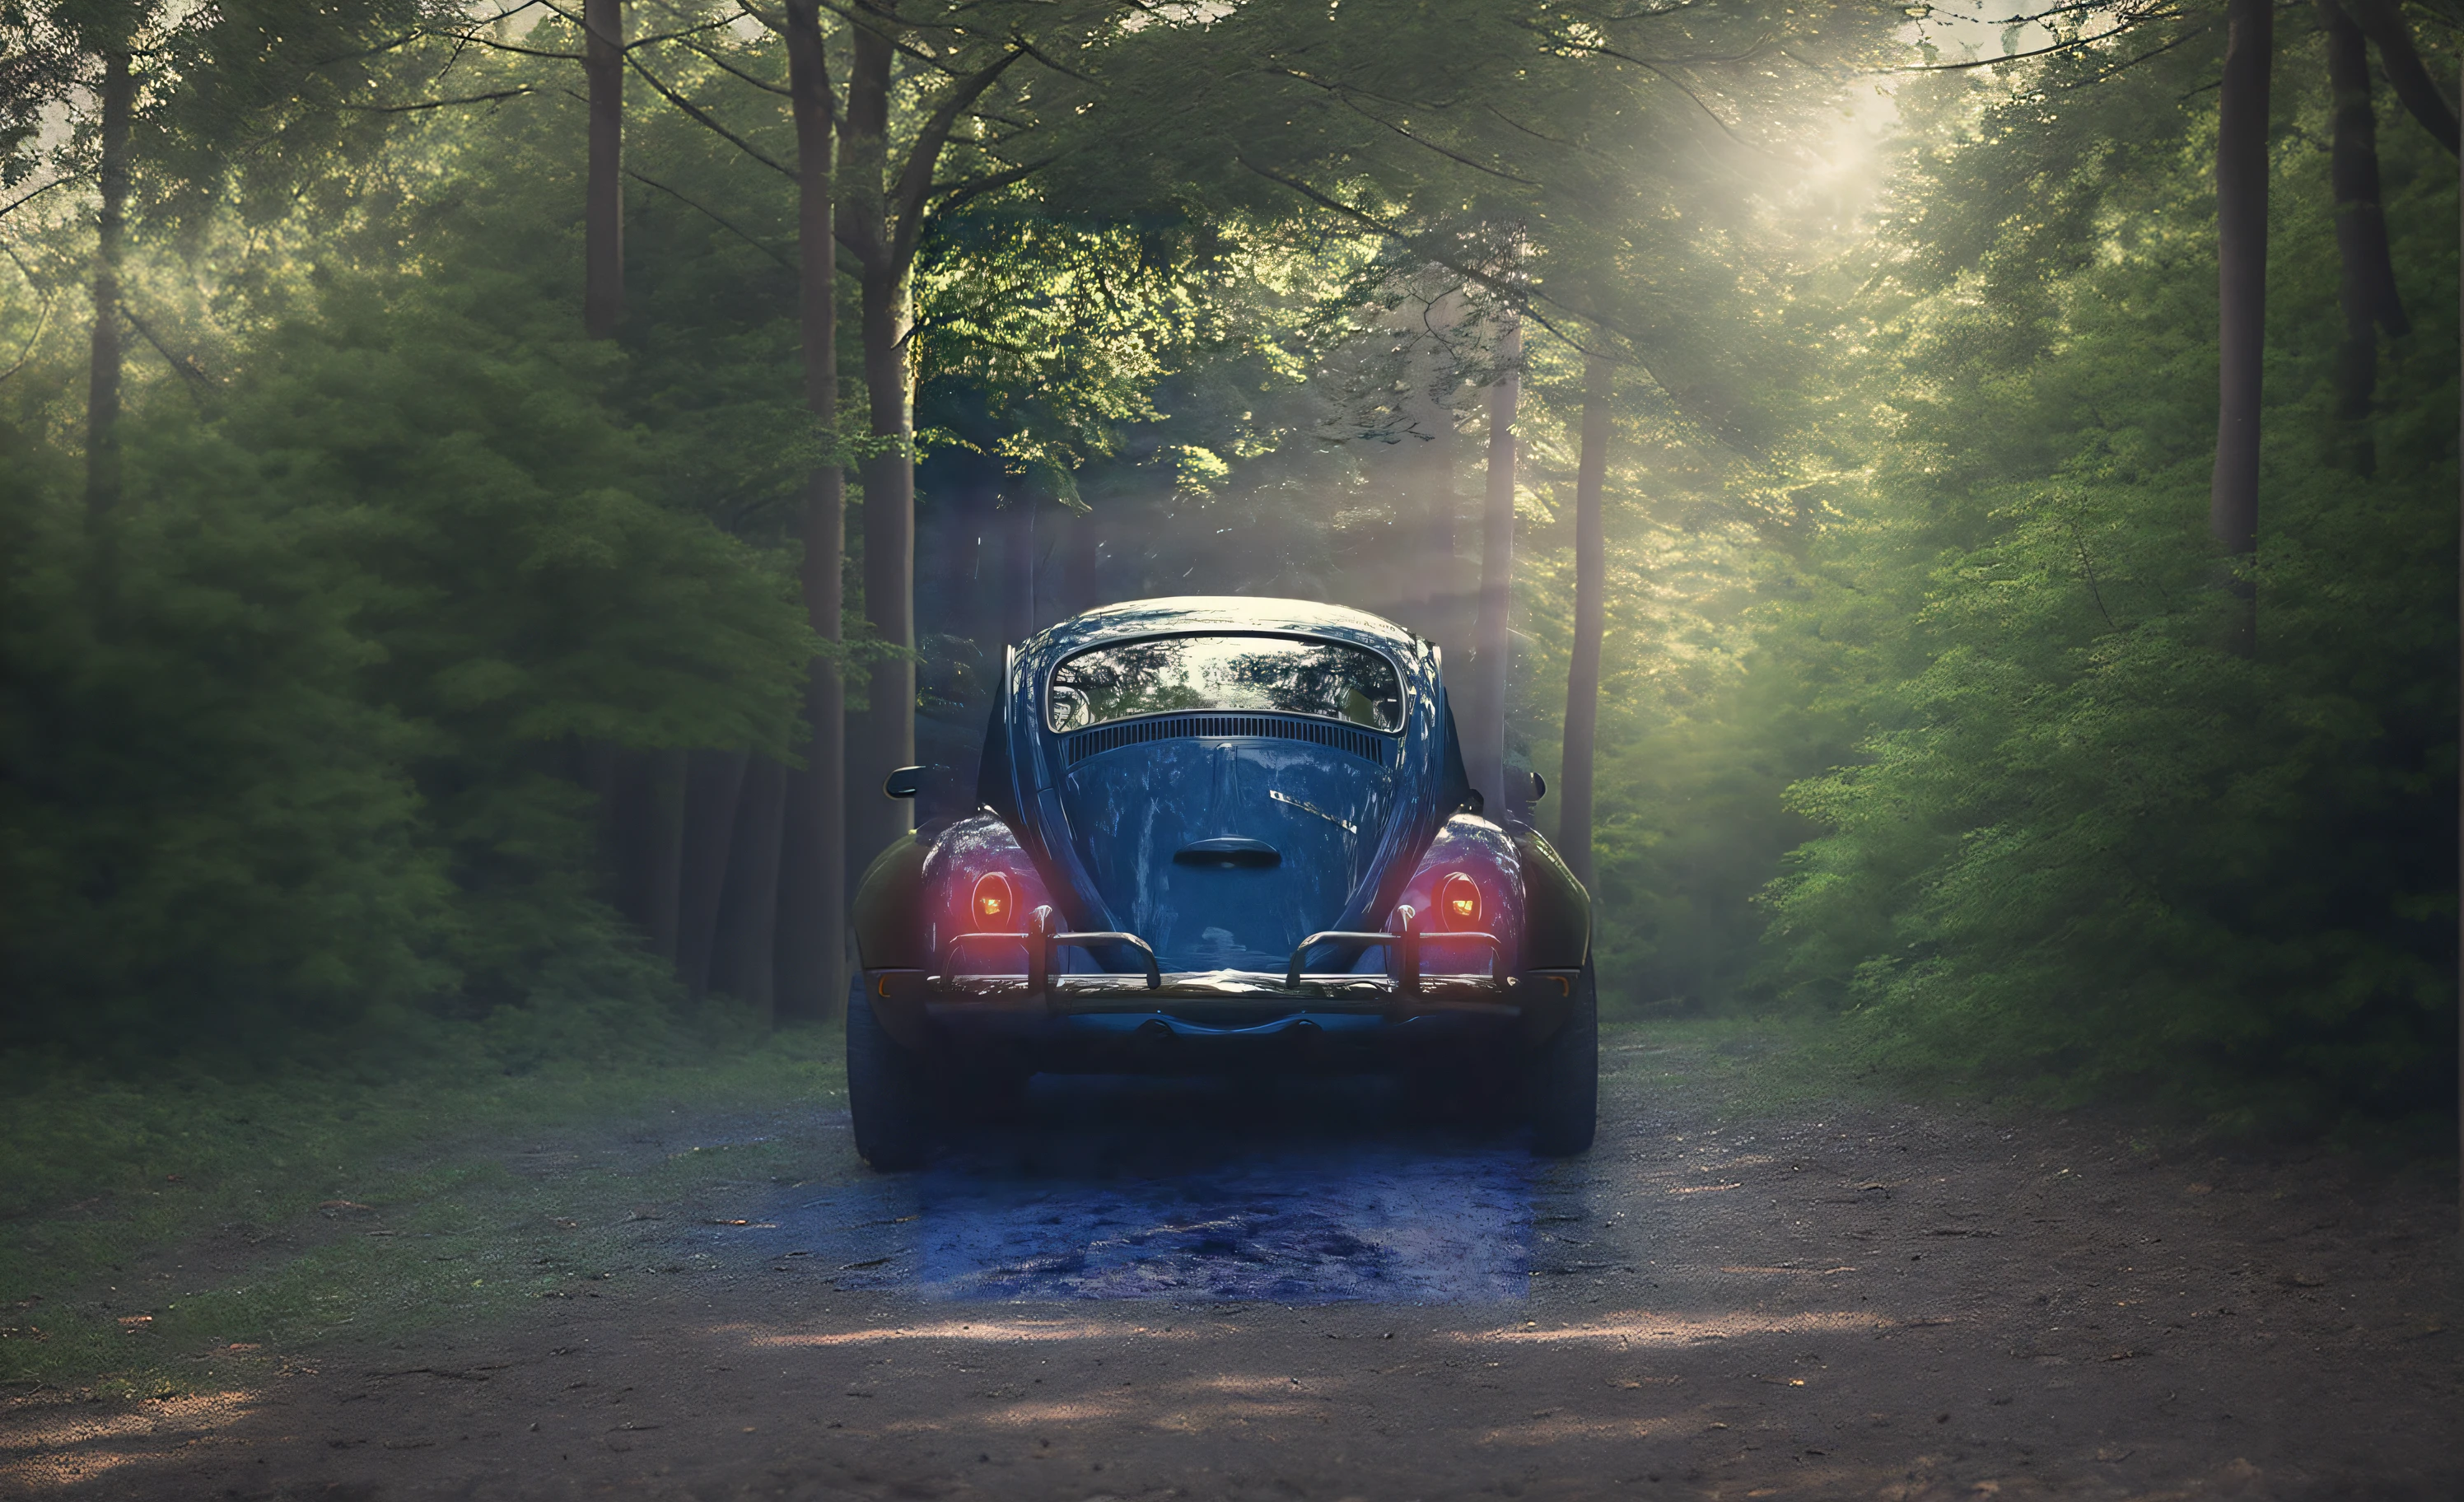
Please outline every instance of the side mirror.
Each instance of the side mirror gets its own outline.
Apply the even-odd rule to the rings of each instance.
[[[1531,801],[1535,803],[1546,798],[1548,784],[1542,774],[1535,770],[1529,773]]]
[[[926,768],[920,765],[896,768],[889,774],[883,785],[884,795],[895,799],[912,799],[917,796],[922,784]]]

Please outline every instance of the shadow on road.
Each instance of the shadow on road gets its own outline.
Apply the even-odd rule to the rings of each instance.
[[[1481,1303],[1523,1298],[1529,1275],[1535,1166],[1521,1133],[1379,1077],[1192,1078],[1039,1077],[1015,1108],[954,1132],[931,1169],[781,1205],[771,1217],[780,1232],[813,1237],[869,1197],[869,1228],[891,1233],[836,1262],[836,1273],[876,1274],[870,1285],[936,1299],[1015,1301],[1156,1298],[1203,1301]]]

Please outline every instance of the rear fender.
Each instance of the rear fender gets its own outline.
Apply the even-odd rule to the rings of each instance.
[[[1028,916],[1039,906],[1056,906],[1051,891],[1009,824],[991,809],[980,809],[942,829],[919,869],[917,908],[926,965],[981,974],[1024,974],[1029,968],[1024,943],[1017,940],[970,940],[953,951],[953,937],[975,932],[1024,932]],[[1012,906],[1006,914],[988,919],[973,911],[980,882],[996,873],[1006,883]]]
[[[888,969],[921,969],[931,958],[919,899],[923,868],[931,850],[931,841],[923,835],[902,835],[874,858],[860,880],[852,909],[852,929],[861,966],[869,971]]]
[[[1442,824],[1397,902],[1414,908],[1417,924],[1423,936],[1421,966],[1426,973],[1478,973],[1487,967],[1486,945],[1445,942],[1446,918],[1438,911],[1445,878],[1459,872],[1470,879],[1480,895],[1480,918],[1464,927],[1494,935],[1500,944],[1495,974],[1509,977],[1522,967],[1523,934],[1527,900],[1521,861],[1512,839],[1502,827],[1477,815],[1457,813]]]
[[[1591,953],[1592,903],[1587,891],[1546,839],[1535,830],[1518,829],[1513,837],[1523,877],[1526,900],[1523,964],[1526,969],[1579,970]]]

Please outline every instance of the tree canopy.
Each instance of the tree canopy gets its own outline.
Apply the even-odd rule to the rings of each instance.
[[[1991,23],[1901,5],[1564,0],[737,4],[162,6],[0,3],[0,1043],[121,1057],[209,1044],[270,1052],[472,1029],[511,1063],[601,1046],[729,995],[818,1008],[830,962],[795,942],[816,861],[857,872],[890,834],[878,774],[911,756],[968,779],[1005,644],[1096,602],[1190,592],[1307,595],[1375,608],[1505,673],[1487,718],[1514,775],[1583,766],[1603,1000],[1633,1012],[1779,1005],[1844,1012],[1876,1061],[1975,1087],[2065,1097],[2155,1089],[2220,1120],[2303,1126],[2425,1119],[2453,1108],[2457,629],[2455,16],[2441,6],[2343,0],[2276,13],[2261,55],[2229,5],[2061,7]],[[2237,375],[2256,396],[2254,542],[2211,534]],[[1485,489],[1509,527],[1512,614],[1476,641]],[[804,806],[816,736],[839,737],[833,826]],[[2221,88],[2232,37],[2259,93]],[[2262,272],[2261,300],[2233,302],[2232,265]],[[584,319],[588,266],[622,282]],[[1514,810],[1560,835],[1561,799]],[[1599,533],[1577,536],[1587,462]]]

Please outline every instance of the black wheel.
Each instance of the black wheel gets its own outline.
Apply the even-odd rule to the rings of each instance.
[[[921,1167],[926,1159],[931,1139],[931,1090],[927,1061],[898,1044],[883,1027],[873,1010],[865,975],[860,970],[852,977],[847,1009],[846,1070],[855,1147],[866,1162],[877,1171],[891,1172]]]
[[[1597,1095],[1597,1023],[1595,974],[1588,959],[1574,988],[1573,1010],[1563,1025],[1527,1060],[1525,1079],[1526,1109],[1534,1130],[1533,1151],[1544,1157],[1571,1157],[1590,1149],[1595,1137]]]

